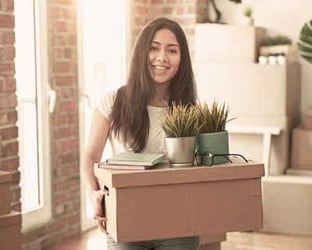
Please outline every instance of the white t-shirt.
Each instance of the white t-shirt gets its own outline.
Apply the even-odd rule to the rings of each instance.
[[[159,116],[164,113],[168,111],[168,107],[161,107],[147,106],[150,123],[150,126],[148,140],[145,148],[143,152],[148,153],[166,153],[165,140],[165,134],[160,124],[159,120]],[[112,107],[116,96],[117,90],[111,91],[105,94],[99,101],[96,107],[103,115],[106,119],[110,120],[109,118],[111,113]],[[110,132],[109,137],[109,141],[111,145],[112,149],[112,153],[115,154],[127,151],[132,151],[129,147],[125,146],[122,138],[117,138],[114,134]]]

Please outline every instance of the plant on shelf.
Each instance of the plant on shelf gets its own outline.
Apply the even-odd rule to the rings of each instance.
[[[274,36],[270,36],[266,37],[260,42],[260,46],[265,46],[282,45],[288,45],[292,44],[292,40],[288,37],[284,35],[278,35]]]
[[[306,60],[310,63],[312,63],[312,20],[311,20],[307,22],[306,22],[301,29],[298,42],[298,47],[300,55]]]
[[[249,18],[251,18],[253,13],[253,9],[249,6],[246,6],[243,10],[243,15]]]
[[[196,140],[199,128],[197,117],[197,110],[194,105],[190,104],[186,105],[179,103],[173,103],[172,107],[170,107],[168,112],[159,117],[160,123],[166,135],[165,142],[167,150],[167,155],[169,162],[172,167],[178,167],[193,166],[194,160],[194,155],[196,143]]]
[[[253,11],[252,7],[248,6],[245,6],[242,10],[241,23],[244,25],[254,25]]]
[[[285,59],[289,60],[287,61],[292,61],[297,59],[297,52],[295,46],[293,46],[292,41],[288,36],[282,35],[276,35],[274,36],[269,36],[265,38],[260,42],[259,55],[268,59],[269,63],[274,64],[277,62],[279,57],[281,57],[279,61],[283,64],[285,63]]]

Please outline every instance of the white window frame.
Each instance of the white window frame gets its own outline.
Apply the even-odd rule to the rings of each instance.
[[[41,205],[35,210],[24,212],[22,210],[22,231],[25,232],[39,226],[44,223],[50,220],[52,215],[51,208],[51,196],[50,145],[50,127],[49,120],[48,97],[49,90],[48,77],[48,61],[47,38],[47,13],[46,0],[33,0],[34,8],[35,42],[36,77],[37,99],[38,131],[38,152],[39,180],[38,181]],[[22,136],[21,132],[19,136]]]

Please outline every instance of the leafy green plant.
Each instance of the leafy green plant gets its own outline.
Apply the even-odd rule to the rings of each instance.
[[[214,101],[210,108],[206,102],[197,104],[196,107],[198,111],[197,111],[199,126],[199,133],[207,133],[220,132],[225,130],[226,123],[233,119],[228,120],[229,108],[229,107],[225,105],[225,103],[220,104],[216,101]]]
[[[159,117],[160,123],[167,137],[182,137],[197,136],[199,128],[198,123],[197,116],[197,110],[194,105],[189,104],[187,105],[174,103],[167,113]]]
[[[263,39],[260,44],[261,46],[265,46],[280,45],[288,45],[292,44],[292,40],[288,37],[283,35],[278,35],[274,36],[269,36]]]
[[[300,34],[298,42],[298,47],[300,55],[310,63],[312,63],[312,20],[309,20],[311,21],[305,23],[302,28],[300,32]]]

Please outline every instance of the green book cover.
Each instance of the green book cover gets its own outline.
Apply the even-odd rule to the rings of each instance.
[[[149,166],[153,166],[161,162],[165,157],[165,155],[161,153],[154,154],[150,153],[141,153],[125,152],[123,153],[117,154],[106,160],[107,165],[108,164],[117,165],[132,165]]]

